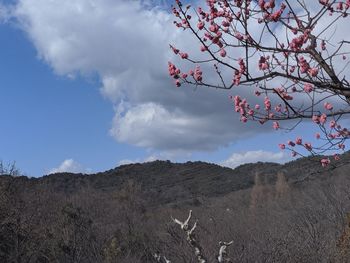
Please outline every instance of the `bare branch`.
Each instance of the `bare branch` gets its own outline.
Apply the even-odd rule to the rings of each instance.
[[[192,227],[189,227],[189,222],[191,218],[192,214],[192,209],[191,211],[190,209],[188,218],[183,222],[177,219],[172,218],[172,219],[176,224],[180,225],[181,229],[185,231],[187,238],[188,243],[193,247],[194,251],[194,253],[199,263],[205,263],[209,261],[206,258],[203,253],[202,248],[197,240],[196,240],[194,232],[197,226],[197,220]]]
[[[228,262],[230,261],[230,259],[226,259],[227,253],[226,251],[227,247],[233,244],[233,241],[229,241],[231,242],[221,242],[219,243],[220,247],[219,252],[218,261],[219,263]]]

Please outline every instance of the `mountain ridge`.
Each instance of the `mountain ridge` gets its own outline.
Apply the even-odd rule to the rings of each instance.
[[[102,192],[111,192],[122,189],[124,185],[130,181],[140,186],[142,190],[152,203],[156,203],[160,205],[185,200],[200,198],[208,198],[222,196],[236,191],[248,189],[253,187],[256,174],[264,177],[264,182],[268,184],[272,184],[276,182],[276,177],[278,173],[283,173],[290,185],[303,185],[305,182],[317,180],[326,180],[330,175],[345,174],[347,169],[350,168],[350,153],[345,153],[335,166],[331,166],[324,168],[320,166],[319,159],[322,157],[310,157],[302,158],[283,164],[264,162],[240,165],[234,169],[216,164],[199,161],[191,161],[184,163],[173,163],[169,161],[158,161],[122,165],[106,171],[93,174],[58,173],[46,175],[42,177],[34,178],[23,177],[15,179],[21,183],[25,189],[30,191],[30,187],[39,187],[43,185],[52,191],[57,192],[63,192],[67,194],[72,194],[85,188],[89,187]]]

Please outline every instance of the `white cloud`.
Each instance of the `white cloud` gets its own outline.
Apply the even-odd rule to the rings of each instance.
[[[248,163],[265,162],[285,163],[286,162],[291,160],[291,158],[283,152],[279,152],[277,153],[266,151],[261,150],[257,150],[255,151],[249,151],[241,153],[235,153],[231,155],[228,159],[220,163],[221,167],[222,166],[233,168],[237,167],[240,165]]]
[[[51,169],[49,172],[49,174],[66,172],[73,173],[89,173],[92,171],[89,169],[85,169],[81,164],[77,162],[72,159],[66,159],[56,168]]]
[[[139,159],[132,160],[128,159],[122,159],[124,160],[120,160],[117,165],[118,166],[131,164],[135,163],[139,163],[140,162]]]
[[[126,111],[117,114],[114,120],[113,128],[111,131],[112,135],[120,141],[147,148],[152,148],[171,151],[177,151],[180,145],[182,150],[211,150],[216,148],[218,144],[222,145],[227,144],[234,137],[229,127],[224,124],[217,127],[211,126],[207,116],[200,117],[187,114],[178,109],[171,112],[162,105],[153,103],[147,103],[138,105],[130,108]],[[237,133],[236,138],[240,137]]]
[[[159,156],[155,155],[151,155],[143,159],[132,159],[134,160],[129,159],[125,159],[121,160],[118,162],[118,166],[124,165],[137,163],[141,163],[152,162],[158,160],[165,160],[165,159]]]
[[[181,151],[214,150],[241,138],[253,135],[258,130],[270,128],[251,125],[241,125],[238,115],[233,112],[233,107],[228,97],[232,92],[189,87],[175,88],[167,72],[167,62],[173,59],[173,55],[169,50],[168,44],[180,42],[182,47],[198,50],[198,45],[193,43],[193,38],[185,35],[174,27],[172,15],[162,9],[145,7],[138,1],[110,0],[91,1],[81,0],[19,0],[14,13],[20,25],[27,33],[37,50],[39,57],[51,66],[56,73],[64,75],[97,73],[101,79],[101,93],[113,102],[116,111],[111,133],[117,141],[157,150],[170,151]]]
[[[138,1],[116,0],[19,0],[13,13],[22,29],[26,32],[37,50],[39,57],[51,66],[56,73],[70,77],[77,74],[97,73],[101,80],[101,93],[111,101],[116,110],[110,134],[118,141],[157,150],[168,151],[202,151],[214,150],[240,139],[251,136],[263,130],[272,130],[269,125],[262,126],[253,124],[244,125],[239,122],[239,117],[235,112],[227,96],[239,92],[251,98],[250,89],[237,89],[228,92],[199,88],[195,90],[191,87],[175,88],[167,74],[167,61],[174,59],[168,47],[168,43],[174,43],[188,51],[198,50],[198,44],[186,33],[174,28],[172,15],[160,8],[152,8],[153,0]],[[253,105],[256,98],[249,102]],[[231,71],[229,77],[233,77]]]

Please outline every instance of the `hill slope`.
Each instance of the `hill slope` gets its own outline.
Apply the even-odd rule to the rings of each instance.
[[[29,189],[34,186],[38,187],[42,186],[55,192],[63,192],[67,194],[72,194],[87,187],[92,188],[98,191],[107,192],[120,190],[126,182],[131,181],[141,186],[142,191],[147,195],[152,204],[161,204],[179,202],[192,199],[223,196],[236,191],[251,188],[254,184],[254,178],[257,173],[265,178],[265,183],[275,183],[277,173],[282,172],[285,176],[289,184],[301,185],[305,182],[316,180],[327,180],[333,175],[344,175],[350,168],[350,153],[345,153],[335,166],[324,168],[320,166],[318,157],[314,157],[302,158],[283,165],[274,163],[265,163],[245,164],[233,169],[222,167],[218,165],[202,162],[172,163],[169,161],[158,161],[125,165],[104,172],[93,174],[82,174],[60,173],[48,175],[38,178],[30,178],[22,177],[16,178],[17,183]]]

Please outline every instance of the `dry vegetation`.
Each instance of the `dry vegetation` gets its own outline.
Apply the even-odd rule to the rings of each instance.
[[[196,244],[201,247],[202,258],[209,262],[218,262],[219,250],[225,242],[234,241],[226,250],[227,254],[220,262],[350,262],[350,207],[350,181],[345,169],[320,176],[318,179],[297,181],[281,172],[267,176],[262,172],[254,172],[254,183],[248,187],[226,193],[201,196],[192,193],[192,198],[198,201],[190,202],[184,193],[174,201],[156,200],[157,195],[151,195],[144,185],[128,176],[119,187],[108,188],[99,188],[89,180],[79,179],[79,175],[55,175],[40,179],[31,179],[15,176],[0,176],[0,262],[162,262],[183,262],[190,263],[199,261],[187,232],[170,218],[175,218],[183,223],[188,216],[189,210],[194,210],[187,231],[191,230],[197,219],[197,225],[193,233]],[[65,191],[57,186],[57,180],[64,180],[60,183],[70,185],[74,182],[77,188],[73,191]],[[155,169],[170,163],[157,163],[153,168],[153,173],[157,173]],[[154,189],[161,190],[163,186],[154,181]],[[179,188],[169,189],[169,194],[183,190]],[[100,182],[109,177],[99,174]],[[162,174],[166,173],[166,169],[160,169]],[[202,186],[198,184],[198,194]],[[92,175],[83,177],[92,179]],[[187,173],[189,165],[185,166]]]

